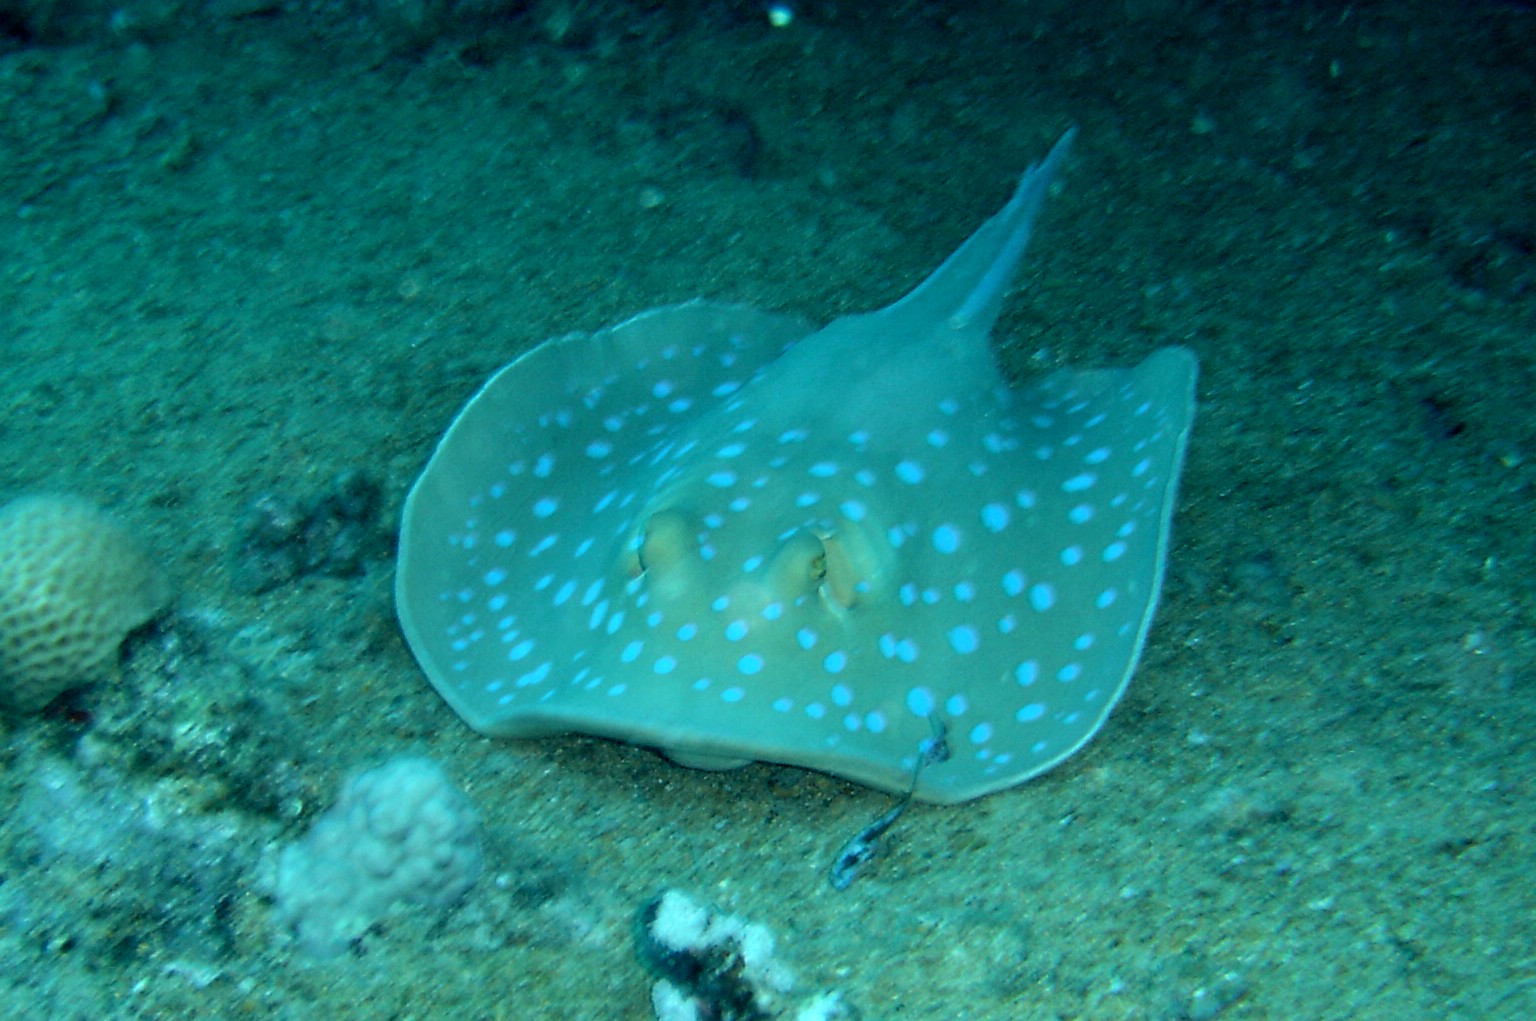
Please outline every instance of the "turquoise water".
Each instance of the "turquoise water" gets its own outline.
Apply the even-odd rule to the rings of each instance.
[[[533,4],[491,8],[28,7],[0,22],[0,500],[35,489],[76,492],[113,509],[167,564],[181,590],[175,613],[129,646],[123,681],[74,695],[42,716],[7,721],[0,785],[0,1000],[13,1018],[644,1018],[653,1015],[631,928],[636,911],[668,886],[771,929],[805,993],[835,988],[868,1019],[1516,1017],[1536,1011],[1532,889],[1532,484],[1536,250],[1529,130],[1536,20],[1517,5],[1313,5],[1271,10],[1147,1],[1111,5],[899,6],[878,14],[809,4],[778,30],[752,5]],[[1073,122],[1080,139],[997,334],[1006,367],[1020,377],[1065,364],[1128,364],[1169,343],[1197,349],[1203,379],[1164,599],[1138,678],[1103,732],[1078,757],[1023,787],[955,808],[912,807],[850,890],[831,890],[825,869],[845,840],[892,804],[877,793],[789,768],[693,773],[640,750],[582,738],[499,743],[474,736],[429,689],[394,625],[388,526],[442,430],[489,373],[541,340],[700,295],[824,320],[889,303],[1007,198],[1018,172]],[[485,874],[457,910],[392,913],[336,961],[309,961],[281,930],[268,892],[273,860],[331,804],[348,774],[405,753],[437,758],[481,813]],[[344,472],[361,472],[383,492],[379,531],[342,564],[259,586],[244,573],[253,501],[321,504]]]

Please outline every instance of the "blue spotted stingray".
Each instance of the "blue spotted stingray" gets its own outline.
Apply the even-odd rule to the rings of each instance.
[[[607,330],[546,341],[493,376],[453,422],[405,503],[397,578],[398,613],[411,648],[440,694],[477,732],[519,739],[574,731],[655,747],[682,764],[714,769],[761,761],[808,767],[891,792],[939,803],[961,802],[1021,783],[1071,756],[1098,731],[1132,678],[1160,589],[1178,477],[1194,410],[1195,358],[1184,348],[1161,349],[1133,368],[1056,371],[1017,389],[1001,377],[988,336],[1045,197],[1070,145],[1070,132],[1022,180],[1013,198],[910,294],[883,310],[839,319],[820,329],[784,315],[701,301],[652,310]],[[916,770],[940,722],[949,733],[949,760]]]

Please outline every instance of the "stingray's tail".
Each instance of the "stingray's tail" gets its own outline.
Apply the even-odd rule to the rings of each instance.
[[[1028,168],[1009,203],[985,223],[913,291],[887,309],[887,313],[914,314],[929,322],[947,321],[953,329],[988,332],[998,316],[1006,290],[1028,246],[1036,216],[1076,134],[1076,127],[1068,129],[1040,162]]]

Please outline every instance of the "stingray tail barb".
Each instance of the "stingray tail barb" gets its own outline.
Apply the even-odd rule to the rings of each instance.
[[[885,314],[913,314],[929,322],[947,322],[954,330],[989,332],[998,315],[1009,285],[1026,250],[1039,211],[1076,134],[1076,127],[1067,130],[1043,159],[1026,170],[1014,194],[1005,207],[988,220],[913,291],[885,310]]]

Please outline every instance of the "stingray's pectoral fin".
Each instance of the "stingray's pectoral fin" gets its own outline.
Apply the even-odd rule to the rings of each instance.
[[[754,760],[743,758],[738,758],[694,752],[681,749],[663,748],[658,749],[665,757],[679,765],[694,769],[718,771],[740,768],[749,764]]]

